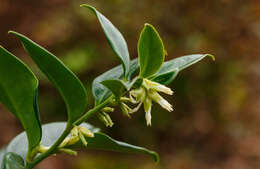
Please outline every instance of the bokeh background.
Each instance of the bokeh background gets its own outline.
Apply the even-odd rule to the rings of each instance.
[[[137,57],[137,43],[140,32],[146,22],[153,24],[160,34],[165,44],[168,54],[167,60],[188,54],[199,53],[210,53],[216,56],[216,62],[206,59],[182,72],[170,86],[175,92],[174,97],[167,97],[174,106],[174,111],[170,113],[163,110],[157,106],[153,107],[152,127],[146,127],[143,112],[136,112],[131,120],[125,117],[118,111],[111,115],[115,124],[113,128],[107,128],[94,117],[89,121],[101,128],[104,132],[117,139],[158,151],[161,157],[161,162],[155,165],[150,158],[139,155],[134,155],[97,151],[82,151],[77,158],[64,155],[49,158],[38,166],[37,169],[156,169],[251,169],[260,168],[260,74],[260,0],[138,0],[50,0],[0,0],[0,44],[15,54],[28,64],[39,78],[41,83],[39,97],[41,117],[43,123],[66,120],[66,112],[64,104],[57,91],[37,68],[24,51],[21,45],[15,37],[7,34],[8,30],[14,30],[26,35],[55,54],[70,68],[78,75],[86,87],[89,94],[88,103],[89,109],[93,104],[93,98],[91,92],[91,84],[93,79],[100,74],[118,64],[119,60],[115,56],[108,44],[97,20],[93,14],[87,10],[79,7],[83,2],[93,5],[112,21],[120,30],[128,43],[131,58]],[[0,147],[4,146],[14,137],[23,130],[18,120],[0,104]]]

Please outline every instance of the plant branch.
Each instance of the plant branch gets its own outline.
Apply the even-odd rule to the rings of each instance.
[[[114,97],[110,96],[112,97],[110,97],[106,100],[100,104],[98,105],[94,108],[90,110],[86,113],[80,118],[75,122],[74,121],[74,125],[80,125],[82,123],[94,114],[110,104],[112,101]]]
[[[57,149],[57,148],[69,134],[74,125],[79,125],[84,122],[84,121],[88,119],[97,112],[99,111],[110,104],[112,102],[113,98],[112,96],[100,104],[96,106],[92,109],[91,109],[81,117],[77,120],[71,125],[67,125],[66,129],[64,131],[57,141],[51,146],[49,150],[48,150],[44,153],[43,153],[37,157],[31,162],[28,162],[26,166],[26,169],[31,169],[40,162],[49,156],[55,153]]]

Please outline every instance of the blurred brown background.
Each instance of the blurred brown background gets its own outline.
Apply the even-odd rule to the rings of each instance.
[[[167,59],[194,53],[212,53],[216,58],[215,63],[207,59],[182,72],[170,86],[175,92],[174,97],[167,97],[176,109],[171,113],[167,112],[158,107],[153,107],[152,127],[146,127],[143,112],[137,112],[130,121],[118,111],[111,115],[116,125],[112,128],[107,128],[95,118],[91,119],[91,123],[100,127],[107,133],[117,139],[156,150],[161,156],[161,162],[156,165],[149,158],[139,155],[128,155],[116,153],[97,151],[84,151],[76,158],[65,155],[49,158],[36,168],[41,169],[156,169],[253,169],[260,168],[260,66],[260,0],[141,0],[137,1],[131,0],[48,0],[0,0],[0,44],[17,55],[29,65],[41,80],[39,98],[42,123],[65,120],[66,114],[63,101],[57,91],[39,71],[26,54],[15,37],[7,34],[8,30],[14,30],[26,35],[60,57],[80,78],[84,83],[89,93],[89,108],[94,104],[91,92],[91,82],[98,75],[119,63],[108,44],[97,20],[93,14],[87,10],[78,6],[83,3],[88,3],[94,6],[112,21],[123,34],[128,44],[132,59],[137,56],[136,46],[140,32],[145,22],[153,24],[157,29],[162,37],[169,55]],[[0,105],[0,147],[5,145],[22,130],[20,123],[4,107]]]

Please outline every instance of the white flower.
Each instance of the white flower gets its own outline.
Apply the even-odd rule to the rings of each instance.
[[[143,86],[148,90],[152,89],[153,90],[160,92],[162,92],[169,95],[173,95],[173,91],[169,88],[164,85],[161,84],[156,82],[151,81],[147,79],[143,79]]]
[[[94,137],[94,134],[88,129],[82,126],[76,126],[71,130],[70,134],[72,135],[67,136],[60,145],[59,148],[62,148],[66,146],[72,145],[76,143],[80,140],[81,140],[84,145],[87,145],[87,143],[85,139],[85,137]]]
[[[152,119],[151,114],[152,100],[148,97],[146,97],[143,103],[144,103],[145,114],[145,118],[146,120],[147,126],[151,126],[151,117]]]
[[[148,93],[149,96],[152,100],[160,105],[165,109],[170,112],[173,111],[172,105],[166,100],[158,94],[159,93],[153,90],[150,90]]]
[[[160,96],[158,92],[162,92],[172,96],[173,92],[170,88],[156,82],[151,81],[147,79],[143,79],[142,85],[138,89],[134,89],[130,91],[129,97],[131,101],[133,104],[137,104],[138,103],[137,107],[131,110],[130,108],[125,105],[124,106],[126,110],[128,108],[128,111],[133,113],[134,112],[138,111],[139,107],[140,109],[141,104],[144,104],[145,116],[146,121],[148,126],[151,126],[151,117],[152,119],[151,113],[152,101],[156,102],[157,103],[161,106],[168,111],[173,111],[172,105],[161,96]]]

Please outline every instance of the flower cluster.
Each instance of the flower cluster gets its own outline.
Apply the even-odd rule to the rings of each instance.
[[[87,142],[85,138],[86,137],[94,137],[94,133],[93,133],[88,129],[82,126],[75,126],[71,131],[71,135],[67,136],[64,140],[60,145],[59,148],[62,148],[66,146],[72,145],[76,143],[77,143],[80,139],[82,143],[86,146],[87,146]]]
[[[124,103],[121,103],[121,108],[123,112],[128,112],[124,114],[130,114],[135,112],[138,111],[142,104],[144,105],[145,115],[146,121],[148,126],[151,126],[151,115],[152,101],[156,102],[169,112],[173,111],[172,105],[159,94],[158,92],[162,92],[166,94],[171,95],[173,94],[173,91],[169,88],[161,84],[152,81],[144,78],[140,87],[136,89],[132,89],[129,94],[129,99],[131,103],[138,104],[133,110]],[[128,98],[124,98],[125,101]]]
[[[108,107],[106,107],[102,109],[100,113],[97,114],[99,119],[107,126],[105,127],[112,127],[114,124],[110,117],[108,113],[110,113],[114,111],[114,108]]]

